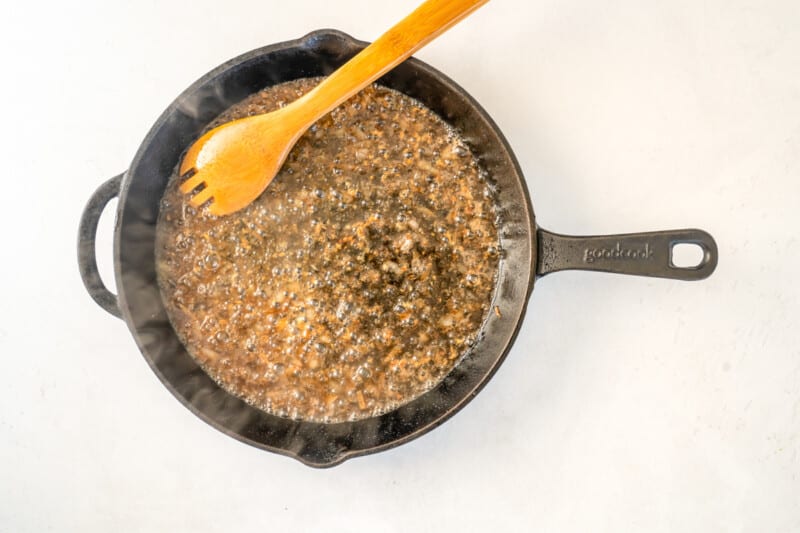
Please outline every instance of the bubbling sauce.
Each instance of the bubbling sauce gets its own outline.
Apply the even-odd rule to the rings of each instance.
[[[159,287],[173,327],[190,354],[221,387],[259,409],[286,418],[329,423],[356,420],[383,414],[420,396],[440,382],[469,350],[489,309],[498,268],[499,246],[492,190],[466,143],[432,111],[399,92],[375,85],[358,94],[313,126],[297,143],[277,177],[257,200],[237,213],[219,218],[190,206],[178,189],[181,179],[174,173],[163,196],[157,230],[156,256]],[[227,110],[209,126],[277,109],[313,88],[320,79],[300,79],[264,89]]]

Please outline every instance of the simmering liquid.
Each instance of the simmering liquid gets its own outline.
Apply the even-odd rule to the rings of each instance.
[[[268,413],[294,419],[332,423],[380,415],[414,399],[440,382],[473,344],[490,305],[498,266],[499,248],[492,189],[466,144],[434,113],[402,93],[372,85],[313,126],[295,146],[277,177],[253,204],[234,214],[216,218],[204,208],[194,209],[178,191],[179,177],[173,174],[163,198],[157,231],[157,264],[159,285],[171,322],[187,350],[221,387]],[[312,89],[320,79],[302,79],[267,88],[227,110],[210,127],[245,116],[271,111]]]

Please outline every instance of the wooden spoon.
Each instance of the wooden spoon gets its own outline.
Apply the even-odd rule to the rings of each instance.
[[[436,37],[489,0],[427,0],[413,12],[329,76],[312,90],[297,100],[278,110],[229,122],[207,132],[189,148],[180,167],[181,176],[194,172],[180,187],[182,193],[190,193],[204,185],[190,200],[191,205],[199,206],[211,200],[208,208],[213,215],[225,215],[243,208],[256,199],[277,174],[294,144],[312,124],[359,91],[386,73]]]

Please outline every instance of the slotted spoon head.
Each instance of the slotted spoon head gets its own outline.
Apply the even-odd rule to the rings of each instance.
[[[228,122],[208,132],[192,145],[183,159],[179,170],[180,176],[189,176],[180,186],[181,193],[188,194],[198,190],[188,201],[197,208],[210,201],[208,211],[218,216],[230,214],[244,208],[259,196],[279,171],[290,150],[304,129],[287,127],[289,117],[279,111]]]

